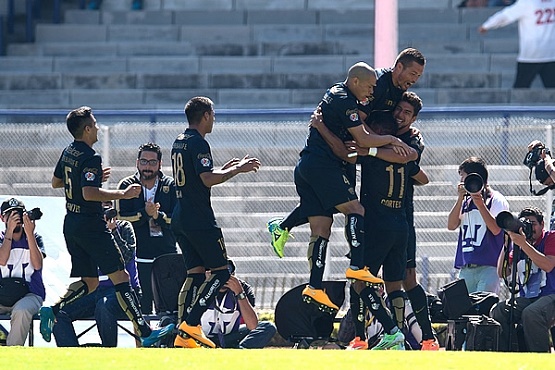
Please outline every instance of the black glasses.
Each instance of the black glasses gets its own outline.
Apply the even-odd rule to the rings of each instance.
[[[149,160],[145,159],[139,159],[139,163],[142,165],[147,165],[154,166],[158,164],[160,162],[156,159]]]

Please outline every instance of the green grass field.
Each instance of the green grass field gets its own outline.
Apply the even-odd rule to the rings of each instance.
[[[0,351],[0,360],[3,368],[43,370],[77,369],[106,370],[148,369],[157,370],[178,369],[183,370],[228,369],[275,369],[284,370],[295,369],[318,370],[339,369],[406,370],[483,369],[512,369],[551,369],[555,363],[554,354],[512,353],[472,352],[456,352],[382,351],[362,351],[273,349],[255,350],[193,349],[115,348],[111,349],[95,348],[62,348],[2,347]]]

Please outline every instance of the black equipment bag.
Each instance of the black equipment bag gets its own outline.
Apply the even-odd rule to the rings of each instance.
[[[16,302],[25,296],[29,292],[29,288],[28,284],[25,279],[21,278],[0,278],[0,304],[4,306],[9,307],[13,306]]]
[[[438,289],[438,296],[441,300],[443,308],[443,314],[449,319],[458,319],[472,308],[472,303],[470,299],[467,287],[464,279],[459,279],[449,283]]]
[[[318,340],[328,340],[333,330],[334,316],[321,311],[313,304],[308,304],[302,301],[302,292],[307,284],[302,284],[288,291],[279,299],[275,309],[275,323],[279,334],[285,339],[294,343],[298,343],[305,342],[309,344],[313,341]],[[345,299],[345,291],[346,281],[324,281],[323,286],[331,301],[339,307],[341,307]]]
[[[500,328],[500,324],[492,318],[483,315],[481,316],[469,316],[470,319],[467,325],[466,343],[465,350],[468,351],[498,351],[498,347]]]
[[[152,265],[152,273],[151,277],[153,297],[157,314],[172,314],[177,312],[178,306],[178,296],[187,275],[186,267],[183,258],[182,254],[174,253],[170,253],[159,256],[155,259]]]

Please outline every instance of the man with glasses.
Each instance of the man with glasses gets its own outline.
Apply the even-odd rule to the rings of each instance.
[[[137,171],[136,173],[121,180],[117,189],[124,189],[133,184],[140,184],[141,192],[137,198],[121,200],[116,203],[120,219],[130,221],[134,227],[137,243],[137,262],[140,284],[142,288],[141,309],[144,314],[152,314],[153,302],[153,294],[151,284],[151,273],[153,260],[162,254],[173,253],[177,252],[175,237],[170,227],[172,214],[176,202],[175,183],[173,178],[165,175],[161,172],[162,160],[162,153],[160,147],[153,143],[145,143],[139,147],[136,163]]]

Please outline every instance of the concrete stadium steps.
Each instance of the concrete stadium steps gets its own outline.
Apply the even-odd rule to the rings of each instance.
[[[373,55],[366,53],[354,55],[346,55],[342,51],[332,55],[320,55],[316,49],[314,53],[305,53],[301,55],[242,55],[236,56],[195,54],[186,56],[166,55],[121,55],[113,54],[110,48],[105,55],[97,54],[96,63],[91,63],[90,58],[65,55],[61,49],[61,55],[35,55],[32,59],[27,55],[12,55],[2,58],[2,73],[42,73],[57,72],[66,75],[102,76],[107,73],[124,73],[157,74],[164,75],[174,73],[183,76],[198,74],[222,74],[229,73],[250,75],[263,74],[278,74],[286,72],[294,75],[296,81],[298,73],[309,73],[310,77],[330,74],[336,82],[345,75],[343,70],[360,60],[373,61]],[[426,55],[427,63],[426,72],[419,81],[417,86],[425,87],[429,84],[427,74],[448,73],[489,72],[513,72],[516,54],[495,54],[467,53],[463,59],[459,54],[445,55],[435,53]],[[304,86],[309,81],[301,80],[299,88],[317,88],[318,86]],[[318,71],[313,70],[316,62],[320,63]],[[179,43],[169,45],[174,49]]]
[[[286,41],[293,42],[346,42],[350,44],[354,42],[366,42],[374,39],[374,31],[373,20],[369,19],[368,23],[356,24],[349,23],[339,24],[326,24],[314,25],[303,23],[282,24],[226,25],[175,25],[171,24],[155,25],[117,24],[36,24],[36,43],[69,42],[99,42],[148,41],[176,42],[180,41],[196,43],[203,39],[223,43],[228,42],[233,44],[239,42],[250,43]],[[509,39],[517,34],[517,28],[513,25],[483,34],[478,33],[475,25],[442,23],[410,23],[399,25],[399,43],[418,43],[419,41],[448,40],[453,43],[460,41]]]
[[[213,198],[212,203],[215,210],[232,210],[235,212],[262,212],[270,207],[278,213],[286,214],[294,208],[298,202],[298,196],[284,197],[275,196],[273,197],[252,197],[229,197]],[[440,212],[449,211],[456,200],[456,195],[454,190],[454,195],[448,196],[415,196],[415,211]],[[519,210],[527,206],[535,206],[543,208],[545,201],[542,197],[532,198],[528,196],[517,196],[505,195],[512,209]]]
[[[83,71],[28,73],[21,71],[7,73],[0,72],[0,87],[4,90],[52,90],[61,89],[70,91],[89,90],[133,90],[146,96],[150,90],[201,89],[209,89],[220,92],[242,89],[259,89],[277,93],[281,90],[288,93],[295,91],[320,91],[320,95],[324,95],[325,89],[318,89],[319,85],[325,83],[329,85],[342,80],[343,74],[334,72],[304,73],[299,71],[257,72],[232,71],[224,72],[192,72],[180,74],[175,71],[179,64],[187,64],[186,60],[166,60],[159,63],[161,67],[168,65],[167,73],[147,71],[85,71],[89,66]],[[415,85],[415,89],[453,89],[464,88],[497,89],[502,87],[502,74],[498,72],[452,72],[438,73],[430,72]],[[109,60],[108,64],[113,65],[108,69],[125,69],[125,61]],[[140,61],[155,64],[155,58]],[[304,61],[290,59],[291,63]],[[74,59],[71,69],[77,64]],[[150,68],[141,63],[141,68]],[[317,99],[312,105],[317,105]]]
[[[127,9],[119,10],[112,10],[105,6],[99,11],[72,9],[64,12],[64,22],[68,24],[131,24],[154,25],[166,24],[187,25],[218,25],[283,24],[330,24],[353,23],[366,24],[374,20],[374,10],[361,8],[354,11],[346,11],[342,3],[342,10],[321,8],[317,9],[288,9],[285,3],[278,8],[270,9],[224,9],[216,11],[212,9],[170,10],[156,10],[147,8],[141,12],[131,12]],[[398,19],[401,24],[416,23],[435,23],[456,24],[465,23],[478,24],[498,9],[485,8],[477,9],[437,8],[413,9],[403,8],[401,4],[398,13]],[[267,17],[270,12],[272,17]],[[367,5],[359,2],[359,5]]]
[[[338,11],[334,2],[326,0],[279,3],[216,0],[209,10],[196,4],[156,2],[145,5],[145,12],[131,12],[121,1],[103,5],[102,11],[66,10],[64,24],[36,24],[37,43],[8,45],[8,56],[0,65],[0,97],[6,108],[26,108],[71,107],[84,102],[98,109],[165,109],[180,106],[191,96],[201,94],[211,96],[219,108],[282,108],[315,106],[327,86],[344,79],[345,69],[359,60],[373,61],[373,3],[347,2]],[[525,92],[511,89],[515,73],[515,61],[518,44],[516,25],[479,35],[476,31],[477,26],[497,9],[458,9],[452,0],[443,2],[423,1],[399,2],[399,47],[414,46],[422,50],[428,60],[426,72],[414,89],[423,97],[427,106],[482,104],[544,105],[552,103],[555,93],[541,88],[539,79]],[[97,56],[94,60],[75,56],[87,54],[94,49]],[[34,90],[43,90],[45,94],[36,94]]]
[[[248,258],[248,273],[253,274],[279,274],[280,276],[284,274],[301,274],[308,273],[308,264],[306,256],[302,257],[288,257],[281,259],[276,257],[272,258],[252,256]],[[326,267],[327,272],[331,275],[342,276],[344,277],[345,271],[349,264],[349,260],[344,257],[332,257],[327,260]],[[453,261],[446,259],[442,261],[435,261],[431,262],[434,273],[450,273],[453,269]],[[230,253],[228,254],[235,261],[240,259]],[[238,264],[238,269],[241,267]]]

